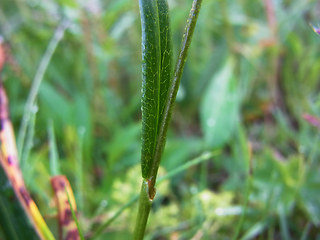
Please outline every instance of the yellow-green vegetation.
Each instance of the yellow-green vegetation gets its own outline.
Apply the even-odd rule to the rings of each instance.
[[[141,169],[141,135],[142,128],[141,93],[143,77],[141,73],[142,55],[141,40],[142,26],[138,0],[93,1],[59,0],[0,0],[0,37],[5,45],[6,61],[0,74],[9,102],[9,109],[17,140],[21,168],[26,186],[54,237],[58,239],[57,212],[49,177],[58,174],[65,175],[69,180],[76,200],[79,226],[86,239],[132,239],[138,211],[138,204],[142,178],[154,181],[160,163],[155,195],[143,239],[303,239],[318,239],[320,219],[320,149],[320,108],[319,85],[320,67],[319,4],[317,0],[265,1],[244,0],[240,1],[203,0],[202,5],[185,64],[171,118],[167,123],[166,145],[158,145],[160,156],[147,158]],[[172,65],[172,81],[175,66],[193,0],[169,0],[169,18],[158,18],[157,55],[158,81],[162,75],[169,79],[169,72],[163,66]],[[36,238],[34,233],[26,228],[11,235],[16,221],[28,221],[20,214],[23,210],[16,208],[17,214],[10,212],[13,192],[6,184],[7,180],[0,168],[0,219],[14,219],[8,224],[0,221],[0,239]],[[166,99],[154,95],[157,99],[154,109],[158,117],[152,128],[150,139],[158,138]],[[164,51],[172,62],[162,65],[161,50],[171,45],[172,51]],[[161,87],[168,88],[169,80],[154,87],[159,95]],[[153,155],[157,146],[150,142],[145,142]],[[171,34],[163,26],[167,20],[170,24]],[[150,106],[145,101],[142,110]],[[140,1],[152,4],[159,1]],[[171,36],[171,42],[163,36]]]

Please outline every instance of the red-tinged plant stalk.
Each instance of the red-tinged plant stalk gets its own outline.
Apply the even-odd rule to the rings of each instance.
[[[79,232],[76,223],[73,219],[71,207],[76,213],[77,208],[75,200],[72,189],[69,182],[66,177],[62,175],[59,175],[51,178],[51,184],[55,194],[56,200],[58,207],[59,229],[59,239],[72,239],[76,240],[80,239]],[[69,195],[69,200],[67,199]],[[71,204],[70,206],[69,201]]]
[[[7,176],[11,183],[16,195],[20,202],[33,225],[34,228],[39,236],[40,239],[49,240],[53,240],[54,238],[51,232],[46,224],[35,203],[26,188],[21,171],[19,165],[18,157],[14,134],[11,121],[10,120],[8,112],[8,103],[7,99],[6,94],[3,87],[2,82],[0,82],[0,140],[1,144],[0,153],[1,151],[0,158],[1,164]]]

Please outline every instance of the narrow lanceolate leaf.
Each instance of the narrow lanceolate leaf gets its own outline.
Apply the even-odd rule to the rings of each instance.
[[[172,48],[170,28],[169,13],[168,5],[166,0],[158,0],[159,23],[160,29],[160,46],[161,52],[160,75],[160,109],[159,115],[160,113],[159,119],[161,120],[164,114],[167,97],[168,91],[171,83],[172,71]],[[157,126],[160,127],[160,124]]]
[[[153,159],[153,163],[151,169],[151,174],[152,178],[151,180],[155,181],[158,169],[160,164],[161,158],[165,144],[166,140],[166,135],[160,136],[161,132],[164,127],[165,117],[167,113],[166,107],[169,103],[168,99],[169,89],[171,85],[172,79],[172,48],[170,28],[169,13],[168,5],[166,0],[158,0],[159,21],[160,27],[160,40],[161,54],[160,77],[160,99],[159,120],[157,134],[157,142],[155,148],[155,153]],[[154,194],[153,186],[149,186],[151,187],[150,191]],[[159,145],[161,146],[159,149]]]
[[[76,212],[76,204],[74,196],[69,182],[65,176],[59,175],[52,178],[51,181],[52,187],[54,191],[58,207],[59,225],[59,235],[60,235],[59,239],[80,239],[79,230],[78,232],[77,226],[74,220],[73,220],[71,208]],[[68,198],[69,195],[69,200]]]
[[[150,178],[152,170],[155,166],[154,157],[160,121],[163,113],[171,77],[171,57],[172,53],[171,48],[169,24],[168,9],[167,2],[164,0],[139,0],[142,26],[142,111],[142,156],[141,160],[142,168],[142,176],[146,179]]]
[[[160,40],[159,23],[157,1],[151,0],[139,0],[142,26],[142,104],[142,150],[141,155],[142,175],[145,179],[150,177],[150,167],[152,163],[158,126],[159,99],[160,83]]]
[[[35,203],[32,199],[28,191],[27,191],[19,165],[16,145],[12,125],[8,115],[7,98],[1,82],[0,83],[0,140],[1,146],[0,150],[2,157],[0,158],[1,164],[14,190],[16,195],[20,202],[24,210],[28,216],[38,234],[41,239],[54,239],[54,238],[41,215]]]

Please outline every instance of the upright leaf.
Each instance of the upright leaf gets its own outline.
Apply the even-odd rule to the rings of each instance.
[[[143,76],[142,93],[142,147],[141,162],[143,179],[139,202],[139,208],[134,233],[134,239],[137,240],[143,239],[148,217],[155,194],[155,185],[159,166],[166,140],[166,135],[172,110],[174,104],[188,51],[200,9],[202,0],[194,0],[187,22],[184,35],[183,35],[181,47],[175,70],[174,76],[171,82],[171,48],[169,24],[168,12],[168,8],[166,0],[139,0],[140,11],[142,26],[142,49],[143,61],[142,70]]]
[[[140,0],[140,7],[142,26],[142,113],[142,174],[145,179],[150,178],[152,170],[156,166],[154,157],[157,139],[160,126],[160,122],[164,112],[168,91],[170,85],[172,72],[172,52],[169,22],[168,6],[166,0],[151,1],[147,0]]]
[[[172,74],[172,51],[171,34],[170,29],[169,12],[168,5],[166,0],[158,0],[159,21],[160,31],[160,39],[161,55],[160,88],[160,107],[159,118],[162,119],[165,110],[165,106],[167,99],[168,92],[172,79],[171,80]],[[160,127],[160,124],[157,126]]]
[[[142,147],[141,158],[142,174],[143,178],[149,178],[155,149],[157,135],[159,116],[160,82],[160,37],[159,17],[158,10],[157,1],[143,0],[139,0],[142,29]]]

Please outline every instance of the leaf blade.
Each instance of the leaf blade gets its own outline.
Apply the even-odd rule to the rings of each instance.
[[[159,111],[160,74],[160,37],[159,22],[157,1],[143,0],[139,0],[142,29],[142,103],[142,143],[141,160],[142,174],[143,178],[149,178],[150,176],[157,135]]]
[[[159,118],[162,119],[165,110],[165,106],[167,99],[168,91],[172,81],[171,76],[172,78],[172,48],[171,35],[170,26],[169,11],[168,4],[166,0],[158,0],[159,23],[160,27],[160,38],[161,56],[160,79],[160,98],[159,102],[160,106]],[[159,129],[161,125],[159,123],[158,127]]]

